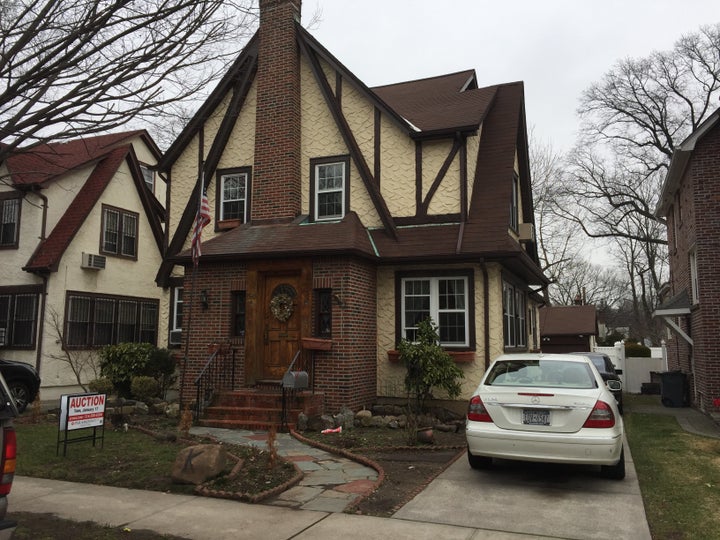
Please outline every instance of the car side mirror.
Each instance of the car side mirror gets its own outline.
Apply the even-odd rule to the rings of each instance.
[[[608,389],[612,391],[621,391],[622,389],[622,384],[620,381],[614,380],[608,380],[606,384],[607,384]]]

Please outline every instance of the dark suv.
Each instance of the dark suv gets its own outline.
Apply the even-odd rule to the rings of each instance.
[[[604,381],[613,380],[621,382],[619,375],[622,375],[622,370],[617,370],[609,356],[603,353],[593,352],[576,352],[570,354],[582,355],[588,357],[601,375]],[[612,392],[616,399],[619,411],[622,415],[623,411],[623,400],[622,389]]]
[[[28,405],[34,401],[40,386],[41,380],[37,372],[34,367],[26,363],[0,359],[0,370],[15,400],[17,409],[19,413],[24,412]]]

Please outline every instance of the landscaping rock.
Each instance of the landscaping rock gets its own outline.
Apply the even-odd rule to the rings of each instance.
[[[320,417],[323,426],[322,429],[333,429],[337,427],[338,427],[335,422],[335,420],[333,416],[326,414],[325,414]]]
[[[300,412],[298,416],[297,425],[297,429],[302,432],[302,431],[306,431],[308,428],[308,417],[305,413],[301,412]]]
[[[222,473],[227,463],[227,454],[224,446],[218,445],[207,444],[188,447],[180,451],[174,463],[171,476],[173,482],[177,483],[198,485]]]
[[[367,410],[362,410],[356,413],[355,417],[358,422],[360,426],[367,427],[369,426],[373,416],[371,411]]]
[[[179,418],[180,414],[180,408],[178,403],[173,403],[168,405],[165,409],[164,414],[169,418]]]

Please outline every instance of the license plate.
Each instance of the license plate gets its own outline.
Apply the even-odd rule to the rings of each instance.
[[[550,410],[534,409],[523,409],[523,424],[530,425],[550,425]]]

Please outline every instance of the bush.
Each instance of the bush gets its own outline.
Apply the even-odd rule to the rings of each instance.
[[[105,377],[100,377],[102,378],[95,379],[89,383],[88,382],[88,387],[91,392],[95,392],[100,394],[104,394],[108,395],[113,393],[114,389],[113,383],[109,378]]]
[[[158,381],[152,377],[148,376],[137,376],[132,378],[131,385],[131,394],[133,398],[147,403],[153,398],[159,397],[160,393],[160,385]]]
[[[121,397],[131,398],[131,382],[133,377],[146,374],[146,370],[151,357],[158,348],[148,343],[122,343],[117,345],[105,346],[100,353],[100,365],[101,375],[110,379],[115,389]]]
[[[160,397],[165,397],[168,391],[172,386],[177,378],[176,372],[177,364],[175,359],[171,352],[167,349],[156,348],[151,354],[143,374],[154,378],[159,383],[159,393]]]
[[[639,343],[629,343],[625,342],[625,357],[651,357],[651,349]]]

